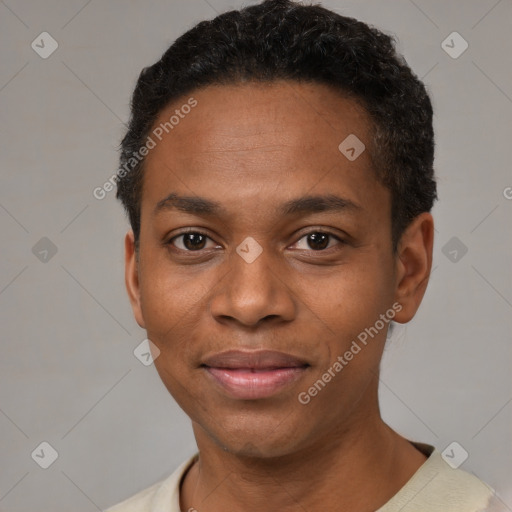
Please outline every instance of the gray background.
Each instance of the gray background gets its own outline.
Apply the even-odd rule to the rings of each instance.
[[[100,202],[91,193],[116,171],[118,145],[128,118],[129,99],[140,69],[154,62],[177,36],[197,22],[243,2],[222,0],[153,1],[87,0],[51,1],[0,0],[0,156],[1,160],[0,223],[2,234],[0,293],[2,340],[0,363],[0,511],[86,512],[104,509],[171,473],[196,448],[188,420],[165,390],[153,366],[145,367],[132,353],[146,335],[134,322],[124,288],[122,239],[128,224],[112,192]],[[455,440],[470,453],[462,467],[490,483],[512,511],[512,432],[511,330],[512,286],[510,273],[512,192],[511,160],[512,96],[511,34],[512,4],[511,0],[433,1],[420,0],[370,1],[331,0],[323,4],[341,13],[362,19],[398,36],[398,47],[432,94],[435,111],[436,161],[440,200],[434,211],[437,223],[434,270],[424,303],[415,320],[406,327],[398,326],[383,360],[381,395],[384,419],[407,438],[434,444],[440,451]],[[60,46],[48,59],[42,59],[30,46],[42,31],[48,31]],[[469,48],[455,60],[442,49],[441,42],[455,30],[469,43]],[[58,451],[58,459],[44,471],[30,455],[45,440]],[[45,237],[51,240],[58,252],[45,254]]]

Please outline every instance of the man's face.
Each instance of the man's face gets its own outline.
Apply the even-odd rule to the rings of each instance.
[[[377,329],[351,360],[332,376],[333,364],[350,349],[363,331],[373,326],[396,300],[397,275],[391,240],[390,192],[378,182],[370,164],[369,117],[356,103],[321,85],[282,82],[269,85],[251,84],[207,87],[191,94],[198,102],[147,155],[141,209],[140,262],[132,267],[135,317],[161,351],[154,363],[165,385],[191,419],[197,432],[234,453],[249,453],[253,444],[260,453],[278,455],[299,450],[377,415],[377,374],[388,327]],[[352,133],[368,147],[352,162],[338,147]],[[188,100],[188,96],[163,110],[155,126],[168,120]],[[307,392],[331,367],[331,380],[316,393]],[[264,349],[282,354],[257,354]],[[190,200],[172,200],[170,194]],[[221,354],[227,351],[241,351],[234,355]],[[133,262],[133,252],[128,251],[128,260]]]

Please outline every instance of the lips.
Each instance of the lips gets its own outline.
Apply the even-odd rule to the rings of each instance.
[[[235,350],[231,350],[216,354],[205,359],[202,366],[208,375],[221,391],[233,398],[251,400],[270,397],[286,389],[303,376],[309,366],[307,362],[292,355],[280,352],[264,350],[247,352]]]
[[[277,368],[291,368],[303,366],[307,364],[307,362],[288,354],[275,351],[264,350],[247,352],[236,350],[230,350],[205,358],[204,365],[217,368],[244,369],[254,369],[259,370]]]

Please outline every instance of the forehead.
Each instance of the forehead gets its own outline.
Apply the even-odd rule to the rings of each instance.
[[[258,190],[261,196],[272,197],[279,193],[293,196],[321,185],[327,193],[332,186],[345,184],[345,189],[349,189],[355,203],[368,191],[377,186],[370,155],[370,141],[371,125],[367,112],[355,100],[343,96],[329,87],[321,84],[283,81],[271,83],[252,83],[212,86],[197,90],[166,107],[159,115],[150,135],[155,140],[155,146],[146,157],[143,198],[155,205],[169,192],[203,196],[221,193],[232,202],[250,200]],[[352,159],[354,152],[345,153],[354,147],[357,158]],[[195,105],[192,109],[185,105]]]
[[[254,139],[266,135],[270,142],[276,143],[301,138],[308,147],[323,140],[326,146],[355,131],[364,139],[371,125],[367,114],[363,107],[354,99],[343,96],[332,88],[322,84],[281,81],[268,83],[253,82],[228,85],[212,85],[196,91],[173,102],[160,112],[154,128],[163,127],[162,137],[170,144],[180,145],[192,135],[200,135],[201,149],[206,151],[210,145],[212,150],[249,149]],[[192,109],[186,107],[193,97],[198,105]],[[164,126],[170,119],[172,126]]]

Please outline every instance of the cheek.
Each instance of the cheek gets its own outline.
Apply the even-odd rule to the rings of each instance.
[[[196,352],[201,340],[198,334],[205,331],[204,326],[207,321],[208,303],[211,292],[218,280],[213,276],[203,272],[193,276],[187,268],[185,273],[171,266],[159,255],[153,259],[147,258],[147,264],[141,269],[141,306],[148,337],[161,350],[155,365],[165,383],[174,376],[183,378],[198,361]]]
[[[147,332],[147,337],[160,349],[160,355],[155,361],[155,365],[159,371],[165,368],[171,368],[176,359],[186,345],[186,341],[180,334],[180,324],[185,323],[190,312],[190,308],[188,303],[189,295],[186,288],[176,286],[168,273],[160,271],[158,264],[150,263],[145,270],[141,272],[140,288],[141,308]]]
[[[166,252],[158,249],[148,248],[145,257],[141,262],[140,273],[140,288],[142,312],[149,332],[150,330],[159,337],[168,332],[193,313],[196,306],[201,297],[201,288],[200,281],[180,274],[179,269],[172,267],[166,257]]]
[[[345,340],[356,337],[364,329],[373,325],[379,317],[383,313],[391,306],[393,294],[385,269],[375,270],[379,268],[374,261],[363,265],[340,266],[328,279],[323,280],[319,285],[319,280],[309,279],[302,279],[301,284],[302,295],[307,306],[315,312],[325,327],[326,333],[333,332],[340,335],[340,339]]]

